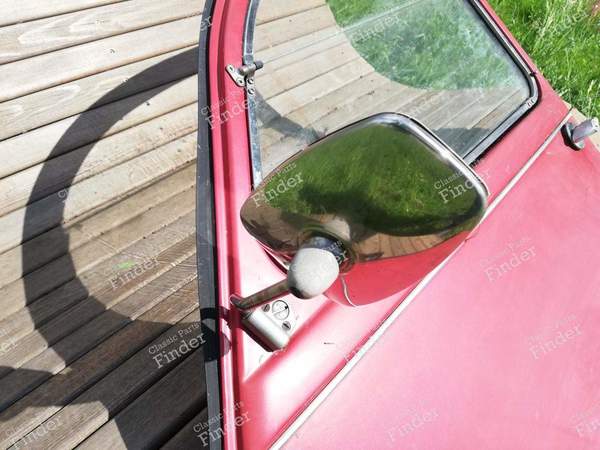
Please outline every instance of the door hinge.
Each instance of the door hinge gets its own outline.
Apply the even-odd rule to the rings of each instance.
[[[248,64],[245,64],[238,68],[231,64],[226,66],[226,70],[237,85],[241,87],[245,87],[248,94],[250,95],[254,95],[256,91],[254,81],[254,76],[256,72],[264,67],[263,61],[255,61]]]

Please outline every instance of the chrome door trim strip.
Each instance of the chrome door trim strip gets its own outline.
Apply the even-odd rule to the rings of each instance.
[[[274,450],[281,449],[286,442],[290,439],[326,399],[384,334],[387,330],[410,304],[424,289],[436,275],[462,247],[461,245],[437,267],[427,275],[371,336],[365,344],[327,385],[270,448]],[[553,132],[494,200],[486,212],[482,220],[482,224],[516,185],[555,138],[572,115],[572,108]]]

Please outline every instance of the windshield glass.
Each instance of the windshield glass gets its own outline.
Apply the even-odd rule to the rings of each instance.
[[[263,61],[266,66],[256,74],[256,100],[255,119],[259,128],[253,143],[259,147],[263,177],[287,158],[322,137],[353,122],[380,112],[404,113],[418,119],[462,156],[468,155],[531,97],[530,86],[526,77],[472,5],[466,0],[310,0],[302,2],[282,2],[278,0],[262,0],[258,9],[254,40],[255,59]]]

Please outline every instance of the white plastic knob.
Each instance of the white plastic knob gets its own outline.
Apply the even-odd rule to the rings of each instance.
[[[316,248],[301,248],[294,257],[288,270],[287,281],[288,287],[291,293],[295,296],[304,299],[312,298],[322,294],[333,284],[339,275],[339,264],[334,254],[327,250]]]

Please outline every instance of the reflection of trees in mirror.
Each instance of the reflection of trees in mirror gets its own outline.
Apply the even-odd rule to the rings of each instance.
[[[414,137],[389,126],[373,126],[353,132],[349,130],[328,138],[319,147],[304,153],[281,171],[266,181],[264,192],[278,192],[269,198],[269,204],[285,213],[309,215],[330,214],[345,218],[349,223],[360,224],[373,231],[393,235],[411,236],[432,234],[445,231],[464,221],[477,205],[478,199],[476,191],[470,188],[463,189],[467,180],[449,165],[438,160]],[[289,180],[302,180],[290,187]]]
[[[369,62],[378,72],[394,81],[414,87],[436,89],[457,89],[525,85],[516,68],[499,44],[492,39],[478,15],[464,0],[326,0],[340,26],[346,27],[352,44],[365,60]]]

